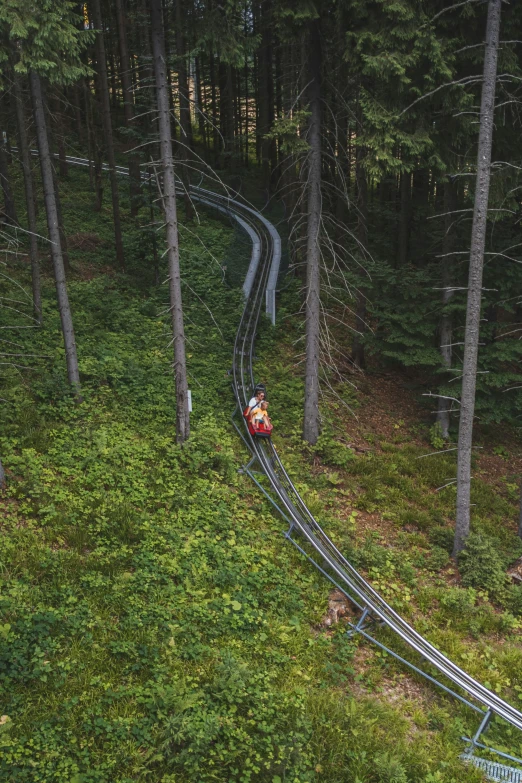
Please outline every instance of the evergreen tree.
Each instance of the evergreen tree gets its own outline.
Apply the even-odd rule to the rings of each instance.
[[[5,38],[10,39],[17,55],[14,67],[16,73],[29,75],[44,190],[44,196],[58,302],[65,348],[68,378],[77,398],[81,398],[80,382],[74,330],[66,283],[53,171],[50,152],[41,81],[44,76],[53,84],[65,84],[73,82],[85,73],[85,67],[81,60],[81,54],[89,36],[78,29],[75,4],[65,1],[43,0],[37,5],[29,5],[21,0],[14,0],[10,4],[0,7],[0,25]],[[7,59],[6,51],[2,56]]]
[[[172,152],[171,133],[164,33],[161,0],[150,0],[152,43],[156,89],[163,186],[162,197],[165,215],[167,252],[169,276],[170,308],[173,332],[174,368],[176,391],[176,434],[178,443],[183,443],[189,438],[190,426],[188,406],[187,377],[179,253],[179,245],[174,166]]]

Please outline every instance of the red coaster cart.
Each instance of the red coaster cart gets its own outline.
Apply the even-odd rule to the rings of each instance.
[[[265,438],[270,438],[272,432],[273,426],[272,424],[266,425],[263,421],[255,423],[255,425],[251,422],[249,414],[244,413],[243,415],[247,421],[248,428],[251,435],[256,437]]]

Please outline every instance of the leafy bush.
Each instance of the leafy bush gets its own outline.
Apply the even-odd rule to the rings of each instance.
[[[440,600],[441,606],[448,615],[459,618],[474,613],[474,609],[476,600],[476,592],[472,589],[464,589],[456,587],[447,590],[441,595]]]
[[[463,586],[483,588],[495,596],[506,586],[506,577],[503,559],[496,549],[493,541],[482,534],[471,533],[466,542],[466,546],[459,556],[458,560]]]
[[[420,530],[426,530],[430,528],[432,523],[431,517],[429,513],[415,508],[409,508],[399,513],[399,521],[402,526],[413,525]]]
[[[505,602],[508,609],[516,616],[522,616],[522,585],[511,585],[508,590],[507,595]]]
[[[425,564],[428,569],[434,571],[439,571],[447,565],[450,559],[448,551],[444,548],[435,545],[426,558]]]
[[[346,467],[347,464],[356,459],[352,450],[346,445],[338,441],[329,433],[323,432],[318,439],[316,447],[317,452],[324,460],[328,464],[340,467]]]
[[[435,422],[432,426],[429,431],[429,439],[430,443],[436,450],[443,449],[445,444],[445,440],[442,433],[442,428],[439,422]]]
[[[441,526],[436,526],[429,531],[429,536],[430,542],[451,554],[453,549],[454,537],[454,530]]]

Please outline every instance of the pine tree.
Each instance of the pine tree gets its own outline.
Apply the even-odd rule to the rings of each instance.
[[[310,146],[307,169],[307,236],[306,321],[306,360],[305,393],[303,436],[312,446],[318,439],[320,427],[319,402],[320,328],[320,273],[321,251],[320,239],[321,227],[321,166],[321,46],[318,20],[312,20],[309,24],[309,84],[308,93],[310,112],[310,120],[308,134],[308,142]]]
[[[19,75],[29,74],[44,191],[44,197],[58,303],[65,349],[68,379],[77,399],[82,399],[74,330],[65,277],[55,186],[49,143],[41,79],[45,77],[53,84],[65,84],[73,82],[85,74],[85,67],[81,60],[82,51],[90,37],[78,29],[77,23],[78,19],[71,4],[65,1],[43,0],[36,5],[30,5],[21,0],[14,0],[8,5],[0,6],[0,26],[6,38],[10,39],[17,56],[14,67]]]
[[[476,380],[482,296],[482,283],[490,182],[490,171],[493,136],[494,111],[501,10],[501,0],[488,0],[488,14],[486,31],[477,161],[477,170],[469,268],[462,388],[460,406],[457,476],[457,497],[455,533],[453,556],[457,556],[463,549],[469,532],[470,520],[471,459],[476,387]]]
[[[176,391],[176,432],[177,442],[181,444],[188,439],[190,432],[187,387],[187,376],[179,254],[179,245],[174,167],[172,147],[166,60],[161,0],[150,0],[153,57],[155,74],[163,189],[162,197],[165,215],[171,317],[172,321],[174,354],[174,368]]]

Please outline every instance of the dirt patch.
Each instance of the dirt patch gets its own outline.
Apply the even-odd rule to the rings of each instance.
[[[378,674],[378,680],[374,688],[369,688],[363,683],[368,677],[369,671],[375,659],[375,648],[365,644],[359,646],[354,656],[353,663],[355,678],[354,682],[351,686],[353,695],[368,697],[372,696],[388,704],[403,705],[403,714],[407,715],[415,708],[422,706],[424,712],[428,710],[435,697],[429,687],[406,672],[397,672],[390,675],[380,672]]]
[[[338,623],[341,618],[346,621],[353,621],[354,617],[354,608],[342,591],[336,589],[330,593],[328,601],[328,608],[326,613],[320,623],[320,628],[328,628]]]

